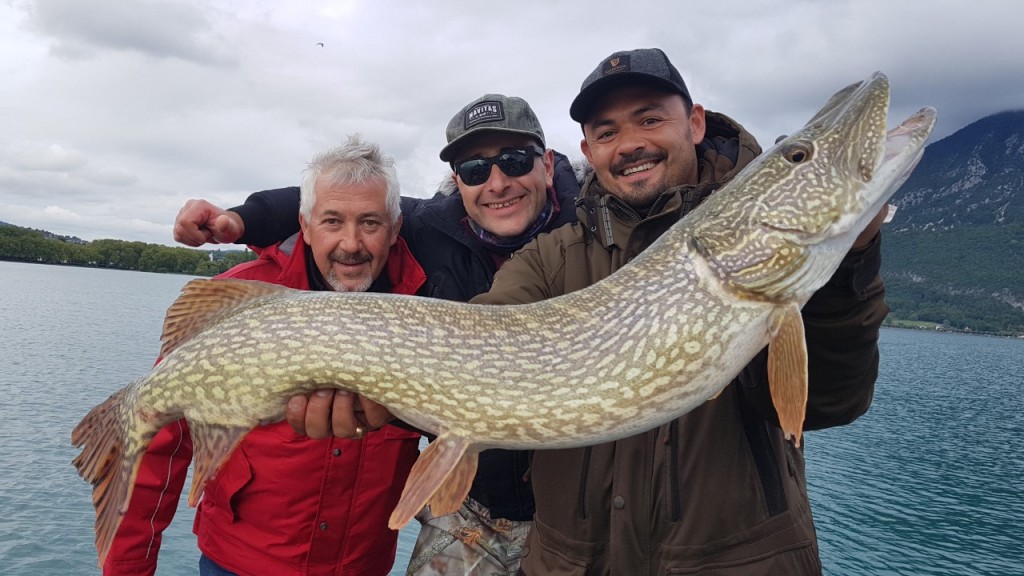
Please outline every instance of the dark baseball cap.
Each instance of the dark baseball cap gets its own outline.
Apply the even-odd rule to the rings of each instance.
[[[617,52],[605,58],[583,82],[579,93],[572,103],[570,109],[570,117],[581,124],[586,121],[596,100],[612,88],[627,84],[647,84],[660,87],[683,96],[688,103],[692,104],[692,100],[682,77],[661,49],[638,49],[637,50]]]
[[[455,152],[469,139],[483,133],[508,133],[528,135],[536,139],[541,146],[546,146],[541,124],[527,102],[521,98],[487,93],[471,102],[452,118],[447,127],[446,134],[448,144],[440,152],[441,161],[453,162]]]

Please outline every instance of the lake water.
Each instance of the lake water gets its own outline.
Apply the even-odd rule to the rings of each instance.
[[[882,336],[883,366],[871,412],[850,426],[805,435],[809,485],[826,571],[830,575],[1024,575],[1024,341],[886,329]],[[69,464],[78,452],[68,444],[71,429],[87,411],[114,391],[147,372],[156,356],[163,313],[190,277],[0,262],[0,573],[10,576],[96,574],[92,529],[94,516],[88,486]],[[165,536],[158,572],[159,576],[196,575],[198,554],[191,530],[193,512],[183,503]],[[416,529],[412,526],[401,533],[396,574],[406,565]]]

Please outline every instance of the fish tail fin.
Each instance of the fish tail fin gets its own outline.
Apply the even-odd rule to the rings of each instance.
[[[96,511],[95,542],[99,558],[98,565],[102,567],[128,505],[137,472],[141,462],[142,450],[136,450],[126,456],[124,412],[123,407],[128,389],[121,389],[90,411],[74,429],[71,436],[72,446],[84,448],[72,462],[80,476],[93,485],[93,503]]]
[[[455,512],[468,494],[477,468],[478,452],[466,453],[470,443],[465,439],[452,434],[443,433],[430,443],[414,464],[399,501],[389,520],[389,527],[396,530],[404,526],[429,502],[433,514],[440,515]]]

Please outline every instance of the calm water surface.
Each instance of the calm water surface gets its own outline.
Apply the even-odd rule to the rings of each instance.
[[[848,427],[806,434],[809,485],[826,571],[829,575],[1024,575],[1024,341],[891,330],[884,330],[882,340],[883,366],[873,407],[867,415]],[[81,416],[115,390],[147,372],[157,353],[162,315],[190,277],[0,262],[0,573],[11,576],[97,574],[92,536],[93,513],[88,485],[78,477],[70,463],[78,452],[69,445],[70,432]],[[195,575],[198,555],[191,529],[193,512],[183,503],[165,536],[158,574],[162,576]],[[397,575],[406,564],[415,528],[401,533]]]

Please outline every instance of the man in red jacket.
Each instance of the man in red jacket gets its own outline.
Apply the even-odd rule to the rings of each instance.
[[[201,552],[200,575],[387,575],[394,561],[398,534],[386,526],[418,451],[419,434],[392,426],[359,428],[356,439],[312,439],[296,434],[285,421],[255,428],[206,486],[193,524]],[[399,185],[392,159],[381,154],[378,146],[354,136],[345,145],[319,154],[308,166],[301,185],[300,232],[288,240],[260,251],[259,259],[234,267],[219,277],[260,280],[305,290],[365,291],[415,295],[427,277],[398,234],[401,224]],[[173,517],[192,453],[192,442],[184,419],[161,430],[144,457],[131,501],[104,567],[104,575],[154,574],[162,533]]]

